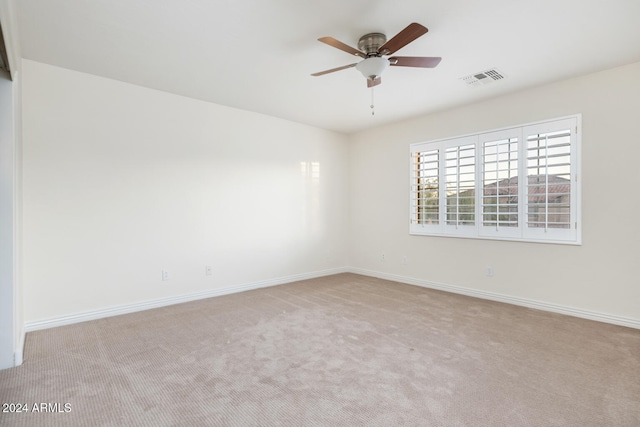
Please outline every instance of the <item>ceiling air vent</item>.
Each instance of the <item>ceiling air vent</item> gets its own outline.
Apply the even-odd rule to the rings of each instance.
[[[495,81],[501,80],[505,78],[505,75],[497,70],[498,69],[493,68],[488,70],[473,74],[460,78],[465,83],[470,86],[479,86],[491,83]]]

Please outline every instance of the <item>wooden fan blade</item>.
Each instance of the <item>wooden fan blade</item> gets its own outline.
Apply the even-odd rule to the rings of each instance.
[[[348,65],[331,69],[315,73],[311,74],[313,76],[319,76],[338,71],[343,70],[349,68],[355,67],[357,64],[358,63],[354,63]]]
[[[417,67],[424,68],[434,68],[441,62],[442,58],[440,57],[390,57],[389,60],[391,66]]]
[[[378,85],[381,84],[381,77],[376,77],[375,80],[371,80],[370,78],[367,78],[367,87],[370,88]]]
[[[405,46],[419,37],[427,33],[429,29],[417,23],[411,23],[399,33],[380,47],[378,50],[379,54],[387,55],[391,54]]]
[[[354,55],[359,56],[366,59],[366,54],[363,52],[337,40],[332,37],[322,37],[317,40],[319,41],[341,50]]]

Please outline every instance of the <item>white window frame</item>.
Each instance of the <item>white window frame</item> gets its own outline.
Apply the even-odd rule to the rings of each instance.
[[[580,180],[581,114],[576,114],[571,116],[486,131],[464,136],[410,144],[410,196],[409,211],[410,235],[421,235],[472,238],[581,245],[581,189]],[[528,176],[527,161],[527,139],[529,135],[554,132],[559,130],[570,130],[570,137],[570,211],[569,228],[539,228],[529,227],[527,209],[529,179],[518,179],[517,214],[517,226],[484,225],[483,206],[483,183],[485,169],[484,158],[484,144],[488,142],[499,141],[509,138],[517,138],[517,177]],[[463,145],[475,144],[475,224],[458,226],[446,224],[447,214],[447,201],[445,175],[446,149]],[[438,150],[439,156],[438,182],[439,192],[439,221],[435,224],[421,224],[417,222],[417,188],[415,155],[418,153]]]

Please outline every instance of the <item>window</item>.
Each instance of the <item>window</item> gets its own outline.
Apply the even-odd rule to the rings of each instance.
[[[578,133],[581,116],[577,116],[443,140],[411,144],[410,234],[416,234],[580,244],[578,160]]]
[[[475,197],[474,193],[475,187],[475,146],[471,144],[449,147],[445,152],[445,162],[446,224],[457,227],[459,226],[474,225],[475,221]]]
[[[417,152],[415,156],[415,179],[414,190],[415,200],[414,204],[415,216],[415,222],[422,224],[439,224],[439,178],[438,174],[439,166],[439,154],[438,149],[424,152]]]

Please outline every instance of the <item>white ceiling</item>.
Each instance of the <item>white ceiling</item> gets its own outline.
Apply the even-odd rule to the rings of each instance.
[[[482,2],[475,0],[326,0],[322,1],[282,0],[21,0],[17,3],[22,55],[27,59],[308,124],[347,133],[556,80],[640,61],[640,0],[496,0]],[[427,26],[431,31],[396,53],[402,56],[441,56],[443,60],[436,69],[391,67],[384,72],[382,85],[375,88],[376,115],[370,115],[371,92],[363,76],[354,68],[314,78],[311,73],[355,62],[359,59],[316,40],[328,35],[356,48],[359,36],[371,32],[384,32],[389,39],[413,21]],[[495,67],[508,78],[476,88],[465,85],[459,78]]]

